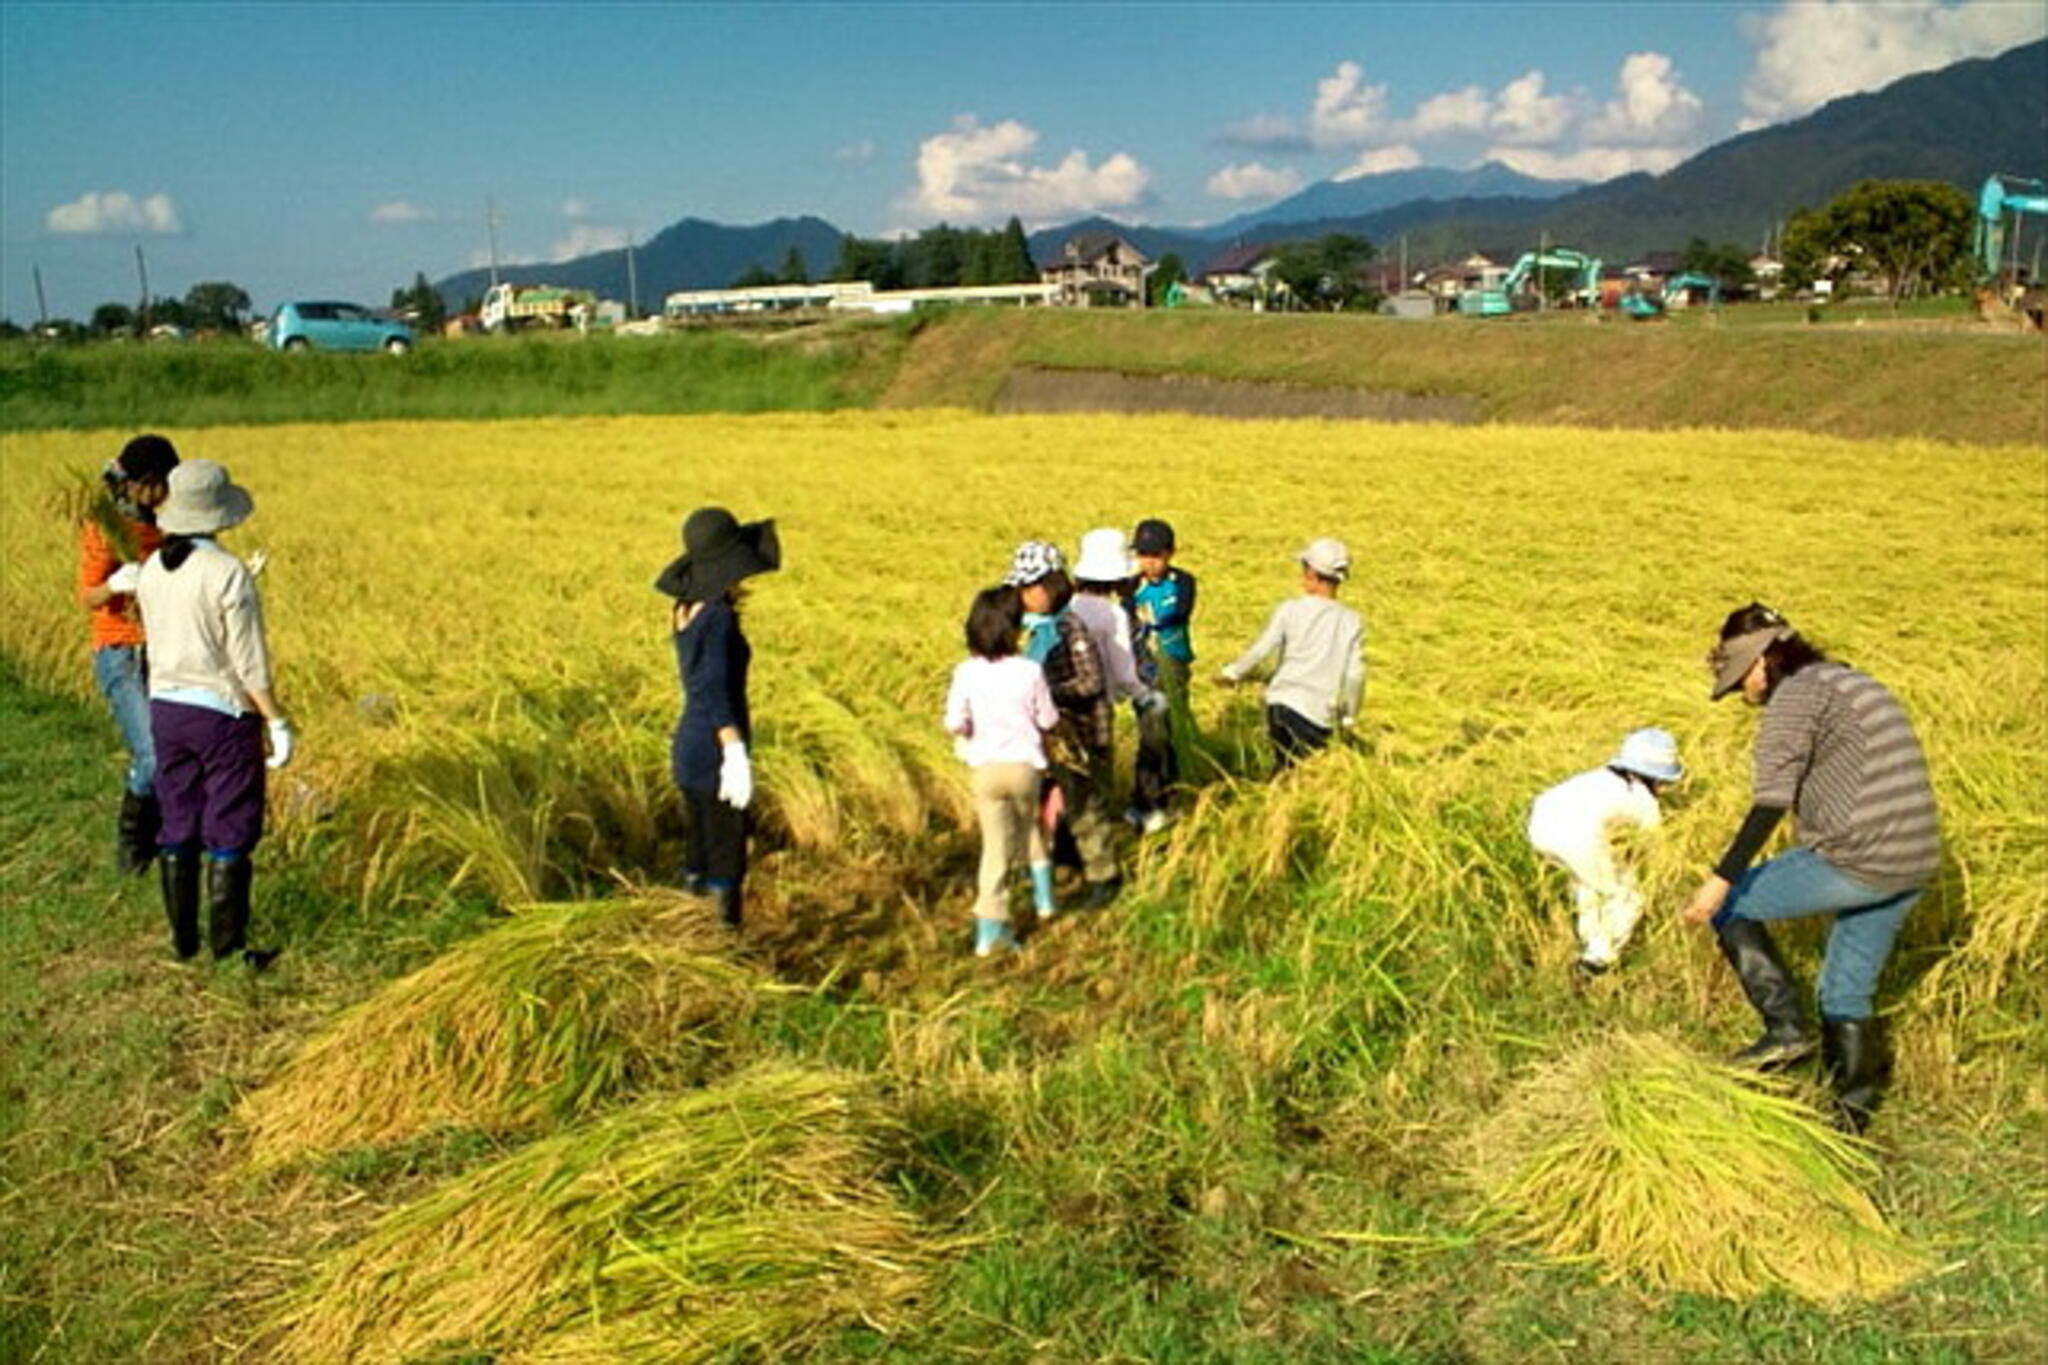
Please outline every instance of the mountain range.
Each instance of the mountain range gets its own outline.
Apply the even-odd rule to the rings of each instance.
[[[1662,175],[1636,174],[1592,185],[1535,180],[1493,163],[1466,170],[1420,168],[1315,184],[1268,208],[1203,227],[1132,226],[1097,216],[1031,233],[1031,248],[1040,260],[1053,259],[1066,239],[1091,228],[1117,232],[1154,259],[1173,251],[1193,270],[1228,244],[1270,242],[1347,232],[1387,246],[1405,238],[1410,260],[1425,261],[1480,250],[1511,255],[1545,237],[1614,260],[1682,246],[1692,237],[1757,245],[1795,209],[1820,206],[1862,178],[1923,179],[1949,182],[1972,192],[1992,173],[2048,175],[2048,40],[1903,79],[1875,92],[1837,99],[1804,118],[1736,136],[1704,150]],[[843,231],[807,215],[742,228],[685,218],[636,248],[638,299],[645,309],[674,289],[723,287],[753,266],[778,271],[793,246],[816,276],[836,262]],[[616,249],[559,263],[501,267],[501,278],[593,289],[609,297],[627,297],[627,253]],[[483,293],[488,272],[473,269],[437,282],[452,305]]]

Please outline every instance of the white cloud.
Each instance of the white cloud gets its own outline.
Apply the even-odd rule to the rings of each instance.
[[[1573,179],[1597,182],[1639,171],[1661,173],[1682,161],[1690,153],[1680,148],[1652,147],[1583,146],[1570,153],[1541,148],[1502,144],[1489,147],[1482,159],[1496,161],[1520,173],[1542,179]]]
[[[1349,165],[1332,175],[1331,180],[1342,182],[1368,176],[1415,168],[1423,164],[1423,157],[1416,148],[1408,144],[1399,144],[1394,146],[1370,149],[1364,152]]]
[[[1388,86],[1363,84],[1363,70],[1356,61],[1341,61],[1333,74],[1318,81],[1309,119],[1310,139],[1319,148],[1337,148],[1365,145],[1384,137],[1387,131],[1386,109]]]
[[[413,224],[439,221],[439,215],[407,201],[399,200],[376,205],[369,215],[371,223],[390,225]]]
[[[1502,142],[1520,146],[1541,146],[1559,142],[1573,121],[1576,111],[1571,97],[1563,94],[1545,95],[1545,75],[1539,70],[1532,70],[1501,88],[1488,120],[1488,126]]]
[[[175,206],[167,195],[159,193],[139,199],[123,191],[85,192],[77,200],[50,208],[45,217],[45,229],[54,234],[99,234],[121,232],[157,234],[179,234],[184,229]]]
[[[591,217],[590,206],[586,200],[574,196],[564,199],[559,209],[562,216],[571,220],[582,220]]]
[[[625,229],[586,222],[577,222],[572,227],[567,236],[556,241],[550,248],[550,260],[560,262],[595,253],[623,248],[628,244],[630,235]]]
[[[1587,141],[1598,144],[1625,143],[1666,144],[1685,139],[1698,127],[1704,103],[1681,82],[1670,57],[1653,52],[1631,53],[1622,64],[1617,80],[1618,99],[1609,102],[1586,128]]]
[[[1302,175],[1293,168],[1269,168],[1256,161],[1239,165],[1226,166],[1209,177],[1206,187],[1210,196],[1230,200],[1274,200],[1294,193],[1302,184]]]
[[[1114,153],[1096,166],[1083,151],[1072,150],[1054,166],[1032,165],[1026,160],[1038,142],[1038,132],[1012,119],[984,127],[973,115],[961,115],[951,130],[923,140],[916,161],[918,184],[906,197],[907,212],[962,223],[995,221],[1014,214],[1027,222],[1045,222],[1064,216],[1133,207],[1148,199],[1150,174],[1127,153]]]
[[[1484,88],[1473,85],[1432,96],[1422,101],[1405,127],[1411,137],[1425,138],[1446,134],[1483,131],[1492,113],[1492,103]]]
[[[1217,140],[1225,145],[1268,150],[1302,151],[1311,150],[1311,144],[1298,121],[1288,116],[1271,114],[1259,114],[1226,125]]]
[[[2048,35],[2048,8],[2038,3],[2003,3],[1999,0],[1966,0],[1953,4],[1927,0],[1897,0],[1883,5],[1845,0],[1785,0],[1773,13],[1745,15],[1744,32],[1756,52],[1744,93],[1745,127],[1756,127],[1805,114],[1831,99],[1881,87],[1902,77],[1973,57],[1989,56]]]
[[[834,155],[836,159],[856,163],[865,163],[871,161],[877,153],[877,145],[872,139],[860,139],[835,149]]]

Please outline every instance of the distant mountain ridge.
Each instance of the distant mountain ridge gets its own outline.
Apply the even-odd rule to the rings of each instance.
[[[724,287],[753,267],[779,271],[792,247],[799,251],[812,277],[822,277],[838,259],[843,232],[824,220],[809,215],[748,226],[729,226],[694,218],[682,219],[635,247],[631,273],[637,278],[638,301],[643,312],[659,311],[664,295],[677,290]],[[516,283],[542,283],[594,291],[606,298],[628,299],[628,254],[622,247],[560,262],[501,265],[498,278]],[[488,268],[461,271],[434,284],[452,309],[469,299],[481,297],[490,284]]]
[[[1368,237],[1388,255],[1405,236],[1411,262],[1481,251],[1511,253],[1530,248],[1542,237],[1615,260],[1681,246],[1691,237],[1756,245],[1794,209],[1820,206],[1860,179],[1937,179],[1973,192],[1990,173],[2048,176],[2048,40],[2003,53],[1904,78],[1879,91],[1837,99],[1803,118],[1718,142],[1663,175],[1635,174],[1592,185],[1539,181],[1493,163],[1461,172],[1431,167],[1315,184],[1273,206],[1206,227],[1133,226],[1097,216],[1030,233],[1030,248],[1040,262],[1056,258],[1065,239],[1089,229],[1116,232],[1153,258],[1177,253],[1192,272],[1233,242],[1273,242],[1343,232]],[[795,246],[815,279],[832,269],[844,233],[823,219],[805,215],[741,228],[686,217],[650,239],[636,253],[640,306],[653,311],[668,291],[726,286],[753,266],[775,271]],[[558,263],[502,267],[501,278],[593,289],[609,297],[626,298],[626,252],[613,250]],[[489,272],[470,269],[436,284],[451,307],[484,292]]]
[[[1255,230],[1276,225],[1340,220],[1392,209],[1416,201],[1513,197],[1534,200],[1554,199],[1587,187],[1583,180],[1545,180],[1523,174],[1498,162],[1488,162],[1466,170],[1427,166],[1344,179],[1320,181],[1268,207],[1241,214],[1209,228],[1195,230],[1195,234],[1220,241],[1233,240]]]

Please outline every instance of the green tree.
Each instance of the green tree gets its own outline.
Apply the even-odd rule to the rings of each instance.
[[[990,267],[990,283],[1036,283],[1041,277],[1041,273],[1032,256],[1028,239],[1019,218],[1013,215],[1008,221],[1000,236]]]
[[[423,333],[440,333],[448,315],[445,302],[441,296],[428,282],[422,272],[417,272],[411,286],[394,290],[391,299],[392,310],[407,318],[415,329]]]
[[[192,310],[186,302],[171,296],[160,296],[149,301],[143,311],[143,321],[149,326],[165,325],[190,330],[195,324]]]
[[[1167,293],[1174,285],[1185,282],[1187,278],[1184,263],[1177,253],[1168,252],[1161,256],[1150,278],[1150,304],[1155,307],[1163,306]]]
[[[778,283],[791,284],[805,284],[811,282],[808,267],[798,246],[792,245],[785,256],[778,278]]]
[[[1795,224],[1799,230],[1798,250],[1803,254],[1844,257],[1854,267],[1883,277],[1892,303],[1957,283],[1967,267],[1974,223],[1974,207],[1969,197],[1957,187],[1942,182],[1865,180],[1846,190],[1810,221],[1798,214],[1786,232],[1789,277]]]
[[[222,331],[239,332],[242,326],[242,317],[251,307],[250,297],[242,288],[230,282],[213,281],[194,284],[186,295],[183,303],[189,320],[183,325]]]
[[[125,304],[108,302],[98,306],[91,316],[91,330],[102,336],[124,335],[133,331],[136,322],[134,311]]]
[[[27,335],[25,329],[8,317],[0,317],[0,340],[17,340]]]
[[[737,289],[761,288],[779,283],[775,275],[757,262],[752,264],[728,286]]]
[[[1749,263],[1749,253],[1742,247],[1733,243],[1711,244],[1704,239],[1696,236],[1689,240],[1680,258],[1680,270],[1703,275],[1718,281],[1724,293],[1734,293],[1749,289],[1754,284],[1754,272]]]
[[[942,223],[919,234],[917,239],[918,265],[912,270],[912,277],[920,287],[935,288],[955,287],[962,283],[966,258],[966,248],[961,231]]]
[[[1370,241],[1348,234],[1330,234],[1313,242],[1288,244],[1278,251],[1274,273],[1305,308],[1337,311],[1350,307],[1364,307],[1377,300],[1377,294],[1363,280],[1360,272],[1377,254]]]

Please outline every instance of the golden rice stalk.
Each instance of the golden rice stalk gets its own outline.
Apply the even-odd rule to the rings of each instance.
[[[527,907],[507,923],[453,949],[343,1014],[311,1041],[275,1080],[244,1097],[237,1115],[251,1137],[250,1165],[264,1170],[313,1153],[400,1141],[446,1124],[508,1131],[583,1114],[634,1081],[654,1074],[700,1080],[722,1048],[726,1024],[749,1011],[762,981],[722,956],[725,934],[702,901],[647,893],[637,897]]]
[[[140,555],[132,524],[120,511],[109,488],[99,475],[82,471],[71,471],[50,496],[53,513],[67,522],[79,526],[90,523],[99,529],[110,549],[123,561],[133,561]]]
[[[1927,1256],[1892,1229],[1862,1187],[1876,1170],[1866,1145],[1839,1132],[1781,1081],[1704,1061],[1653,1035],[1618,1032],[1583,1042],[1523,1080],[1473,1142],[1472,1175],[1486,1202],[1481,1217],[1559,1260],[1596,1267],[1604,1281],[1632,1280],[1653,1291],[1690,1291],[1741,1300],[1779,1288],[1820,1304],[1883,1298],[1931,1268]]]
[[[286,1360],[329,1362],[392,1361],[463,1350],[510,1361],[648,1362],[728,1358],[735,1352],[778,1359],[853,1321],[887,1328],[921,1287],[935,1250],[877,1176],[895,1129],[853,1077],[772,1065],[735,1076],[711,1088],[652,1099],[519,1151],[383,1216],[361,1241],[333,1256],[285,1303],[275,1324],[277,1351]]]

